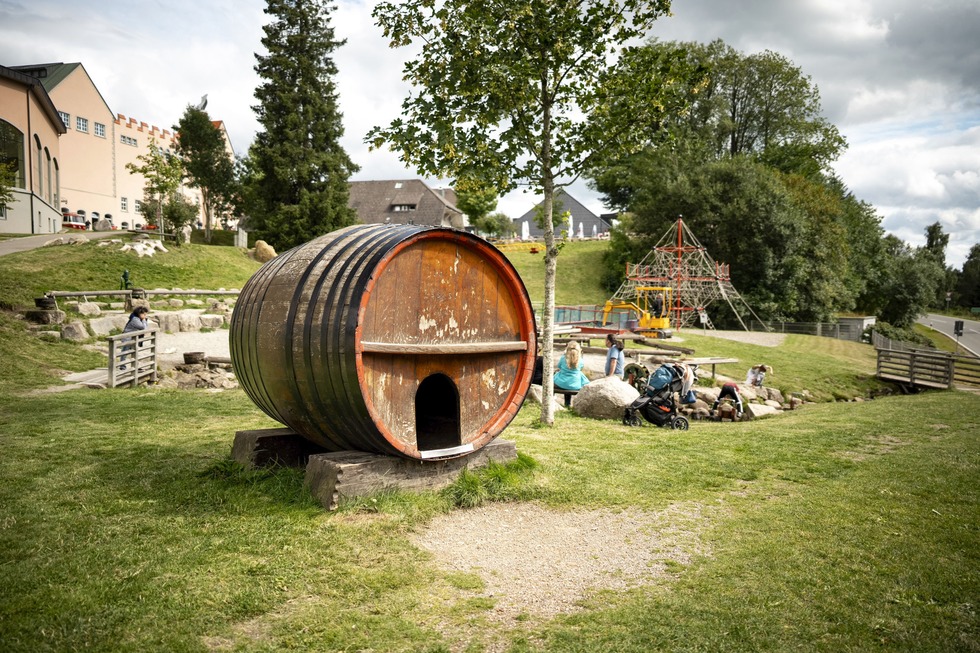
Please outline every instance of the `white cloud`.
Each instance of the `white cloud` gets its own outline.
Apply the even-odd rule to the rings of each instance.
[[[885,228],[914,244],[922,244],[925,226],[939,220],[951,237],[947,262],[958,267],[979,235],[980,49],[975,46],[980,29],[980,3],[975,0],[759,0],[675,0],[672,17],[658,21],[653,34],[664,39],[708,42],[719,38],[744,53],[772,49],[791,60],[819,86],[826,117],[840,128],[851,146],[835,168],[856,197],[871,202],[882,215]],[[175,0],[165,3],[147,0],[0,0],[0,65],[16,65],[57,61],[82,61],[112,110],[167,129],[177,121],[186,106],[208,93],[210,115],[225,122],[237,152],[245,152],[258,127],[251,108],[258,79],[253,69],[266,17],[264,0]],[[401,79],[403,63],[412,51],[390,49],[370,15],[373,0],[336,0],[332,21],[337,37],[348,42],[334,54],[346,134],[342,145],[362,168],[356,179],[416,176],[389,151],[369,151],[362,139],[371,127],[390,123],[409,89]],[[498,208],[515,218],[529,210],[539,198],[519,191],[502,198]],[[572,194],[598,214],[605,210],[581,181],[571,188]],[[56,26],[54,38],[39,38]]]

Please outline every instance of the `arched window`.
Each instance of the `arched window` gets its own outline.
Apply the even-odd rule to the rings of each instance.
[[[4,120],[0,119],[0,163],[12,171],[12,186],[19,188],[26,188],[25,179],[24,154],[24,135],[20,130]]]
[[[47,191],[46,198],[49,204],[53,204],[54,198],[52,179],[52,159],[49,150],[45,146],[44,151],[46,167],[46,189]]]
[[[60,208],[60,168],[56,157],[53,161],[55,178],[54,176],[54,203],[55,208]]]
[[[44,197],[43,169],[42,148],[39,137],[35,134],[34,138],[36,149],[36,169],[37,183],[36,192],[39,197]]]

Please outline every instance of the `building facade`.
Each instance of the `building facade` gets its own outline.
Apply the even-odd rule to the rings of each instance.
[[[0,65],[0,163],[12,170],[11,189],[12,200],[0,210],[0,232],[36,234],[56,233],[61,230],[60,193],[63,160],[60,148],[60,138],[66,131],[55,106],[38,79]]]
[[[19,217],[0,224],[0,233],[57,233],[61,228],[62,214],[77,214],[94,225],[101,224],[106,228],[130,228],[144,222],[139,210],[144,197],[145,178],[126,169],[127,164],[140,165],[139,157],[150,153],[150,143],[155,143],[164,155],[176,154],[176,136],[173,132],[122,114],[114,114],[81,63],[50,63],[6,68],[0,66],[0,126],[10,125],[10,142],[17,141],[16,133],[28,134],[28,116],[33,116],[37,142],[42,143],[39,161],[36,149],[27,149],[29,137],[24,136],[23,154],[0,154],[11,161],[24,160],[23,171],[15,184],[16,203],[5,212]],[[32,210],[21,208],[30,188],[43,205]],[[200,192],[185,185],[180,191],[192,203],[201,206]],[[234,158],[234,151],[223,123],[216,121],[215,126],[223,135],[229,154]],[[20,213],[35,215],[39,210],[42,215],[41,224],[25,221]],[[45,182],[48,156],[52,161],[53,175],[50,184]],[[46,128],[39,125],[53,112],[57,120]],[[14,152],[17,145],[3,145]],[[199,208],[199,218],[203,221],[203,209]],[[38,177],[36,170],[46,173]]]

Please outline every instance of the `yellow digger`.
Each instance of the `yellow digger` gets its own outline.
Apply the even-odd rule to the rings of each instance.
[[[672,334],[670,326],[670,308],[672,304],[672,288],[656,286],[637,286],[635,301],[622,301],[610,300],[605,303],[603,310],[603,327],[607,324],[610,313],[616,310],[624,310],[634,313],[638,316],[634,330],[649,335],[653,335],[659,339],[670,338]]]

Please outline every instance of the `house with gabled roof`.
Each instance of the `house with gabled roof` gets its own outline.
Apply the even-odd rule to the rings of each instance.
[[[455,205],[456,195],[451,189],[432,189],[419,179],[403,180],[357,181],[349,182],[349,206],[356,211],[359,222],[367,224],[383,223],[440,226],[461,229],[465,226],[463,214]]]
[[[568,232],[571,237],[578,238],[599,237],[603,234],[608,234],[612,224],[602,217],[597,216],[563,189],[559,189],[555,194],[555,214],[570,212],[569,224],[564,225],[555,232]],[[543,200],[522,216],[514,221],[517,237],[536,239],[543,236],[543,230],[538,226],[536,218],[538,210],[543,205]]]

